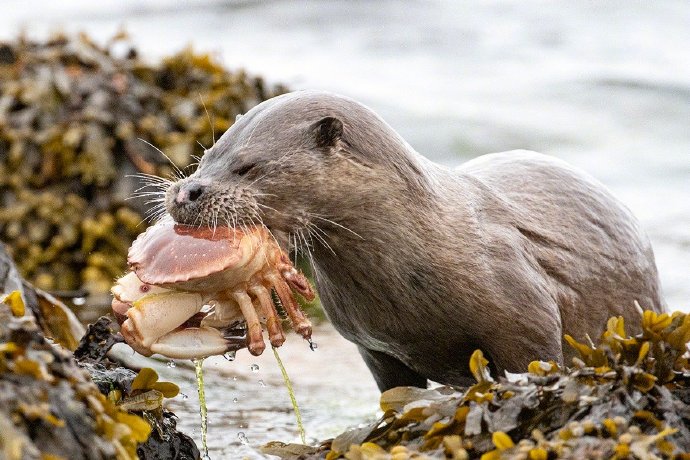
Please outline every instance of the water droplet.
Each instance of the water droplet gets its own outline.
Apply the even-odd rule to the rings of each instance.
[[[247,437],[244,432],[239,432],[237,436],[241,443],[241,444],[246,445],[250,444],[249,443],[249,441]]]
[[[233,403],[237,403],[238,402],[238,398],[236,397],[234,398],[233,399]]]
[[[227,352],[222,356],[228,361],[234,361],[236,356],[236,352],[234,351],[229,351],[231,352]]]
[[[259,382],[258,382],[261,387],[266,387],[266,385],[264,381],[263,380],[259,380]]]
[[[171,360],[166,364],[167,366],[167,367],[171,368],[175,368],[176,366],[176,365],[175,361]]]
[[[188,399],[188,395],[184,394],[185,393],[180,393],[182,399],[184,400]]]
[[[250,370],[253,372],[258,372],[260,368],[258,364],[251,364],[250,366]]]
[[[203,455],[202,460],[211,460],[211,458],[209,454],[207,453]]]
[[[311,350],[311,351],[315,351],[318,347],[318,344],[310,339],[308,339],[309,346]]]

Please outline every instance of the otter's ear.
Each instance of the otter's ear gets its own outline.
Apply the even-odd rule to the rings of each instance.
[[[315,136],[315,140],[318,147],[325,148],[334,146],[338,140],[342,137],[343,131],[343,123],[338,118],[332,117],[325,117],[314,124],[312,131]]]

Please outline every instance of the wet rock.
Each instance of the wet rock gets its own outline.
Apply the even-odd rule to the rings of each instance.
[[[74,351],[74,356],[80,363],[97,363],[103,361],[110,350],[116,343],[125,343],[121,335],[117,333],[114,321],[109,316],[102,316],[96,322],[89,325],[78,346]]]
[[[200,453],[193,440],[176,429],[176,418],[173,413],[164,409],[162,404],[164,397],[175,397],[180,389],[170,382],[159,382],[156,372],[148,368],[141,369],[138,373],[122,366],[108,358],[107,354],[114,344],[122,342],[122,337],[114,331],[115,324],[111,318],[105,316],[89,326],[74,354],[80,367],[88,372],[92,381],[97,385],[101,393],[118,407],[143,417],[152,427],[152,432],[148,439],[137,447],[137,454],[140,459],[173,460],[196,460],[200,458]]]
[[[178,460],[196,460],[200,459],[200,453],[193,440],[188,436],[176,430],[176,418],[172,412],[164,411],[162,415],[162,420],[160,423],[161,431],[156,430],[145,443],[139,446],[137,450],[140,459],[151,460],[165,459]]]
[[[136,458],[136,446],[147,439],[151,429],[144,419],[121,410],[103,395],[85,372],[78,367],[70,352],[56,341],[49,340],[33,314],[42,308],[34,303],[38,297],[26,294],[32,289],[30,285],[17,284],[16,272],[10,259],[0,244],[0,269],[5,275],[0,286],[0,405],[0,457],[8,460],[57,458],[84,459]],[[51,329],[56,325],[44,322]],[[19,287],[10,292],[4,289]]]
[[[92,381],[96,384],[101,392],[107,396],[111,391],[116,390],[120,391],[124,394],[129,394],[131,391],[131,383],[137,375],[136,371],[122,367],[113,366],[109,367],[101,364],[86,362],[79,363],[81,368],[87,371],[90,376]]]
[[[6,296],[13,292],[21,305],[21,312],[14,312],[17,316],[34,322],[45,336],[69,350],[73,350],[84,333],[84,329],[70,309],[61,302],[49,294],[36,288],[22,279],[18,272],[6,246],[0,243],[0,292]],[[9,325],[0,323],[0,331]]]

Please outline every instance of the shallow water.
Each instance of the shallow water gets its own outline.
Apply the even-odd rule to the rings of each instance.
[[[154,58],[192,43],[197,49],[214,51],[229,66],[239,66],[295,88],[320,88],[344,93],[373,107],[420,152],[437,161],[451,166],[483,153],[520,148],[534,149],[567,159],[601,180],[636,213],[652,239],[666,298],[671,307],[690,311],[690,53],[690,8],[685,1],[632,2],[621,0],[603,2],[541,1],[329,1],[196,1],[183,4],[173,0],[70,1],[64,2],[5,0],[0,22],[0,37],[11,37],[22,25],[33,35],[60,28],[86,31],[103,40],[125,25],[139,48]],[[219,358],[205,361],[209,418],[209,445],[212,458],[261,457],[253,448],[269,440],[298,441],[288,396],[270,352],[256,359],[241,351],[233,364]],[[320,348],[312,353],[304,341],[292,336],[280,351],[295,386],[309,438],[325,438],[376,413],[377,391],[354,347],[325,326],[314,334]],[[199,439],[198,409],[193,368],[180,365],[173,369],[161,364],[161,374],[180,384],[188,398],[177,397],[170,405],[181,417],[180,427]],[[260,365],[257,374],[248,369],[253,362]]]
[[[208,448],[211,459],[265,458],[258,451],[259,447],[269,441],[300,442],[299,432],[288,393],[273,354],[268,349],[261,357],[254,357],[242,349],[232,363],[221,357],[206,358],[203,365],[208,419]],[[293,333],[288,334],[287,341],[280,349],[280,354],[291,380],[303,419],[307,441],[313,443],[336,435],[348,427],[371,420],[378,408],[378,391],[355,347],[337,334],[329,324],[315,327],[313,337],[319,348],[312,352],[307,342]],[[181,394],[166,402],[166,406],[179,416],[178,428],[193,437],[201,447],[201,435],[195,371],[191,361],[176,360],[174,367],[169,367],[168,361],[158,361],[135,356],[126,351],[133,365],[154,367],[162,380],[173,381],[180,386]],[[127,347],[118,345],[123,352]]]

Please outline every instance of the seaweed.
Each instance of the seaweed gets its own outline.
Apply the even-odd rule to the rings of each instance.
[[[0,306],[0,402],[0,457],[9,459],[68,458],[115,458],[124,460],[136,458],[136,450],[139,444],[147,440],[151,431],[149,423],[139,416],[128,413],[106,398],[79,367],[67,350],[50,342],[45,336],[33,317],[25,315],[31,310],[25,305],[21,291],[13,291],[4,296]]]
[[[349,431],[308,450],[277,444],[266,446],[266,451],[283,458],[370,459],[446,458],[451,459],[480,458],[484,460],[507,458],[538,460],[560,458],[610,458],[617,459],[690,458],[690,373],[687,344],[690,339],[690,315],[678,312],[660,314],[646,310],[642,315],[642,332],[633,336],[627,334],[623,317],[610,318],[597,344],[578,342],[566,335],[566,340],[577,352],[571,367],[563,367],[554,362],[532,361],[526,373],[512,374],[496,379],[490,375],[489,364],[479,349],[470,358],[470,368],[478,383],[468,388],[441,387],[432,389],[401,387],[382,393],[380,403],[383,416],[374,423]]]
[[[151,434],[144,442],[137,444],[136,453],[141,460],[154,459],[198,460],[201,455],[193,440],[183,433],[176,430],[176,415],[165,409],[163,405],[164,398],[174,398],[179,392],[179,387],[171,382],[161,382],[156,372],[150,368],[142,368],[138,373],[113,361],[106,355],[113,345],[121,341],[121,337],[113,332],[114,322],[105,316],[89,326],[74,354],[79,366],[87,372],[102,394],[120,410],[142,417],[151,426]]]
[[[286,91],[284,87],[267,85],[261,78],[249,76],[243,70],[229,71],[210,54],[198,53],[189,48],[155,63],[146,62],[124,33],[119,33],[102,46],[83,34],[75,37],[59,34],[45,41],[35,41],[23,36],[0,44],[0,240],[6,242],[21,274],[39,288],[75,297],[107,293],[112,283],[126,268],[126,252],[132,241],[145,227],[144,220],[148,205],[143,199],[126,200],[143,184],[132,174],[147,174],[164,177],[173,176],[177,170],[193,167],[193,152],[204,152],[200,145],[211,146],[215,135],[229,128],[237,116],[258,103]],[[166,153],[167,160],[156,148]]]

